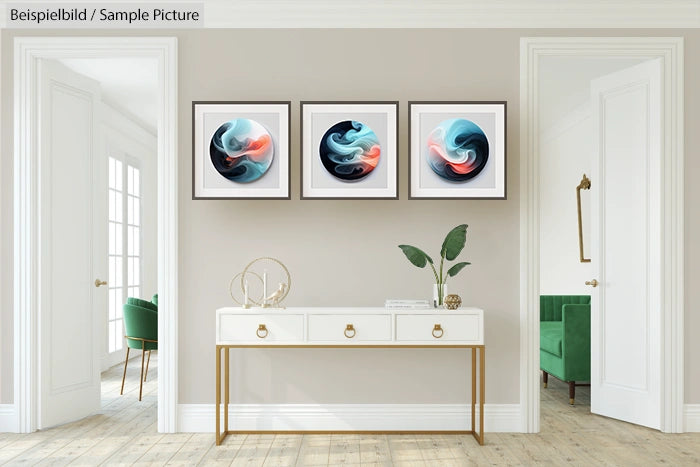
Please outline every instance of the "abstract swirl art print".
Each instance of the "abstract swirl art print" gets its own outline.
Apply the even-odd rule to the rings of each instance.
[[[381,154],[381,147],[377,136],[372,129],[360,121],[346,120],[337,123],[330,127],[321,138],[319,150],[320,159],[326,170],[335,177],[344,181],[355,181],[365,178],[377,167]]]
[[[217,172],[227,179],[239,183],[249,183],[260,179],[269,169],[272,163],[274,154],[274,145],[271,135],[261,124],[254,120],[243,118],[238,118],[223,123],[215,132],[211,139],[210,146],[210,158]]]
[[[483,130],[472,121],[460,118],[454,118],[443,121],[431,131],[427,139],[427,161],[432,170],[443,179],[453,182],[463,182],[474,178],[483,170],[489,159],[489,142]]]

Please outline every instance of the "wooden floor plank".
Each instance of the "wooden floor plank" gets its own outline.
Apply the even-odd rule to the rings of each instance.
[[[246,438],[246,442],[239,447],[235,457],[230,465],[235,466],[246,466],[250,467],[263,465],[274,440],[274,435],[250,435]]]
[[[156,466],[163,465],[169,461],[192,437],[192,433],[177,433],[167,436],[163,436],[154,444],[137,460],[137,464],[144,466]]]
[[[263,465],[266,467],[285,467],[292,466],[296,464],[303,436],[294,434],[292,435],[277,435],[274,440],[267,455]]]
[[[392,461],[395,465],[399,465],[412,462],[416,465],[425,465],[415,435],[388,435],[388,440]]]
[[[331,435],[330,441],[329,460],[329,465],[345,465],[360,464],[361,460],[360,455],[360,435],[343,434],[339,435]]]
[[[391,465],[391,455],[389,443],[386,435],[364,435],[360,437],[360,460],[363,465]]]
[[[307,435],[303,437],[295,466],[296,465],[301,467],[304,466],[327,466],[329,463],[329,456],[331,445],[331,439],[330,435]]]
[[[210,448],[215,445],[215,439],[208,433],[194,433],[191,437],[173,457],[167,463],[168,466],[190,466],[197,465],[203,458]]]

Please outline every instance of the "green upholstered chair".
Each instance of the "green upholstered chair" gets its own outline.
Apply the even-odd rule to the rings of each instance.
[[[540,366],[543,373],[543,382],[546,389],[549,374],[569,385],[570,404],[574,404],[576,386],[589,386],[581,382],[590,382],[590,303],[591,299],[589,295],[541,295],[540,300]]]
[[[153,304],[158,305],[158,295],[157,293],[152,296],[152,300],[151,300]]]
[[[126,334],[127,350],[122,383],[120,394],[123,394],[124,384],[129,357],[129,353],[131,348],[142,350],[139,402],[142,398],[143,383],[147,377],[148,367],[152,350],[157,350],[158,324],[158,319],[157,306],[149,302],[142,300],[133,298],[129,298],[123,308],[124,323]],[[144,375],[144,357],[148,350],[148,362],[146,365]]]
[[[153,302],[133,297],[128,297],[127,300],[127,304],[134,305],[153,310],[157,312],[158,308],[157,306],[157,302]]]

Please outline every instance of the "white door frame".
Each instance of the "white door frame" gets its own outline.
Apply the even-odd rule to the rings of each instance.
[[[683,38],[591,37],[535,37],[521,39],[520,68],[520,175],[521,214],[520,221],[520,297],[521,301],[520,388],[522,431],[535,433],[540,431],[539,326],[540,251],[539,186],[540,176],[538,110],[538,86],[539,58],[544,56],[581,57],[626,57],[661,58],[663,65],[664,113],[661,118],[664,135],[662,158],[662,253],[661,290],[662,296],[661,375],[661,430],[665,432],[683,432],[684,376],[684,187],[684,126]]]
[[[41,315],[40,291],[39,230],[38,181],[39,171],[37,147],[38,132],[37,128],[36,97],[38,78],[36,62],[40,59],[85,58],[152,57],[158,61],[159,99],[158,131],[158,266],[159,315],[158,334],[159,343],[158,394],[158,428],[160,432],[173,432],[177,431],[178,373],[177,339],[178,335],[178,216],[177,99],[177,40],[172,37],[16,37],[14,45],[14,303],[14,402],[18,433],[34,432],[37,426],[38,363],[37,346],[37,324]]]

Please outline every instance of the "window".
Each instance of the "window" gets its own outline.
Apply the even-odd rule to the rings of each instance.
[[[110,353],[123,349],[123,323],[122,306],[128,297],[140,297],[141,281],[141,212],[140,170],[136,166],[114,157],[109,157],[108,222],[109,249],[108,254],[109,279],[108,332],[108,352]]]

